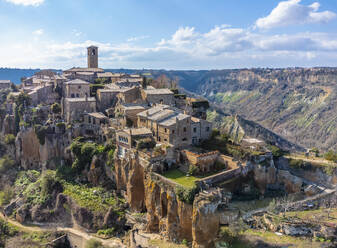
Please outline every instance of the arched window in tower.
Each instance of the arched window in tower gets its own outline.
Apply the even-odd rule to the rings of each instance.
[[[91,55],[94,56],[96,55],[96,53],[95,49],[93,49]]]

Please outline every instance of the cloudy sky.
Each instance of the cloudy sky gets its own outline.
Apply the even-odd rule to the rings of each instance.
[[[211,69],[257,67],[320,66],[337,66],[337,0],[331,0],[253,0],[113,0],[0,0],[0,67],[39,68],[57,68],[61,69],[77,66],[86,66],[86,47],[93,44],[99,46],[100,60],[100,68],[124,68],[183,69]]]

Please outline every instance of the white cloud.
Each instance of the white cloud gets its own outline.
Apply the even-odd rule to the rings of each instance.
[[[135,42],[149,38],[149,36],[145,35],[141,36],[131,37],[127,39],[127,42]]]
[[[32,33],[35,35],[39,36],[43,35],[44,31],[43,29],[40,29],[36,30]]]
[[[18,41],[8,44],[0,40],[0,67],[28,67],[51,68],[69,68],[75,66],[86,66],[86,48],[91,45],[99,46],[99,63],[102,68],[154,68],[177,69],[213,69],[247,67],[273,67],[296,66],[318,66],[322,65],[333,66],[337,64],[337,34],[319,33],[312,32],[292,34],[281,34],[273,35],[240,28],[233,28],[226,26],[217,26],[202,34],[192,27],[181,27],[168,39],[164,39],[159,43],[147,46],[140,45],[132,42],[116,44],[93,41],[89,40],[81,42],[57,42],[44,39],[44,36],[22,42]]]
[[[44,0],[4,0],[11,3],[12,3],[16,5],[31,6],[38,6],[42,4],[43,2],[44,4]]]
[[[262,29],[269,29],[277,27],[287,26],[292,25],[296,25],[312,23],[317,23],[328,22],[336,17],[335,13],[330,11],[326,11],[318,12],[320,5],[317,1],[312,4],[307,6],[300,4],[302,0],[289,0],[287,1],[283,1],[278,4],[276,8],[274,8],[268,16],[258,19],[255,24],[256,27]]]

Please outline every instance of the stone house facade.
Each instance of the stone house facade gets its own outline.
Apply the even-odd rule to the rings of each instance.
[[[201,119],[197,119],[199,118],[192,117],[191,120],[191,131],[192,143],[193,145],[197,145],[201,143],[204,140],[206,140],[210,138],[212,131],[212,123],[208,121]]]
[[[0,90],[7,89],[11,88],[11,84],[12,84],[10,80],[0,80]]]
[[[92,97],[86,97],[82,98],[65,98],[64,101],[63,111],[67,122],[79,121],[83,120],[84,114],[92,112],[96,112],[96,99]]]
[[[125,104],[118,104],[115,109],[115,117],[120,118],[120,121],[123,127],[128,127],[126,126],[133,127],[137,127],[138,122],[138,118],[137,114],[144,111],[149,108],[149,107],[145,105],[135,104],[127,104],[123,103]]]
[[[163,104],[173,106],[175,102],[174,94],[171,90],[164,88],[166,89],[146,89],[142,90],[142,99],[146,101],[151,104]]]
[[[90,84],[86,81],[85,81],[78,79],[74,79],[76,80],[69,81],[64,84],[64,92],[63,96],[66,98],[85,98],[86,96],[89,97],[90,95]]]
[[[148,138],[152,138],[152,131],[146,128],[133,128],[131,129],[125,129],[116,131],[116,138],[117,150],[118,156],[123,157],[124,157],[128,150],[129,150],[136,147],[137,143],[136,141],[141,139]]]
[[[139,87],[134,87],[130,88],[122,88],[117,96],[119,102],[124,103],[134,103],[140,100],[141,100],[141,92]]]
[[[117,96],[120,91],[120,89],[98,89],[96,94],[98,109],[101,111],[103,111],[111,107],[115,106],[115,105],[117,102]]]

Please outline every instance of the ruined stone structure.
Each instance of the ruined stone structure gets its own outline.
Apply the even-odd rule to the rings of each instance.
[[[201,119],[197,119],[199,118],[192,117],[191,120],[191,128],[192,144],[195,145],[199,145],[202,140],[206,140],[210,138],[212,131],[212,123],[208,121]]]

